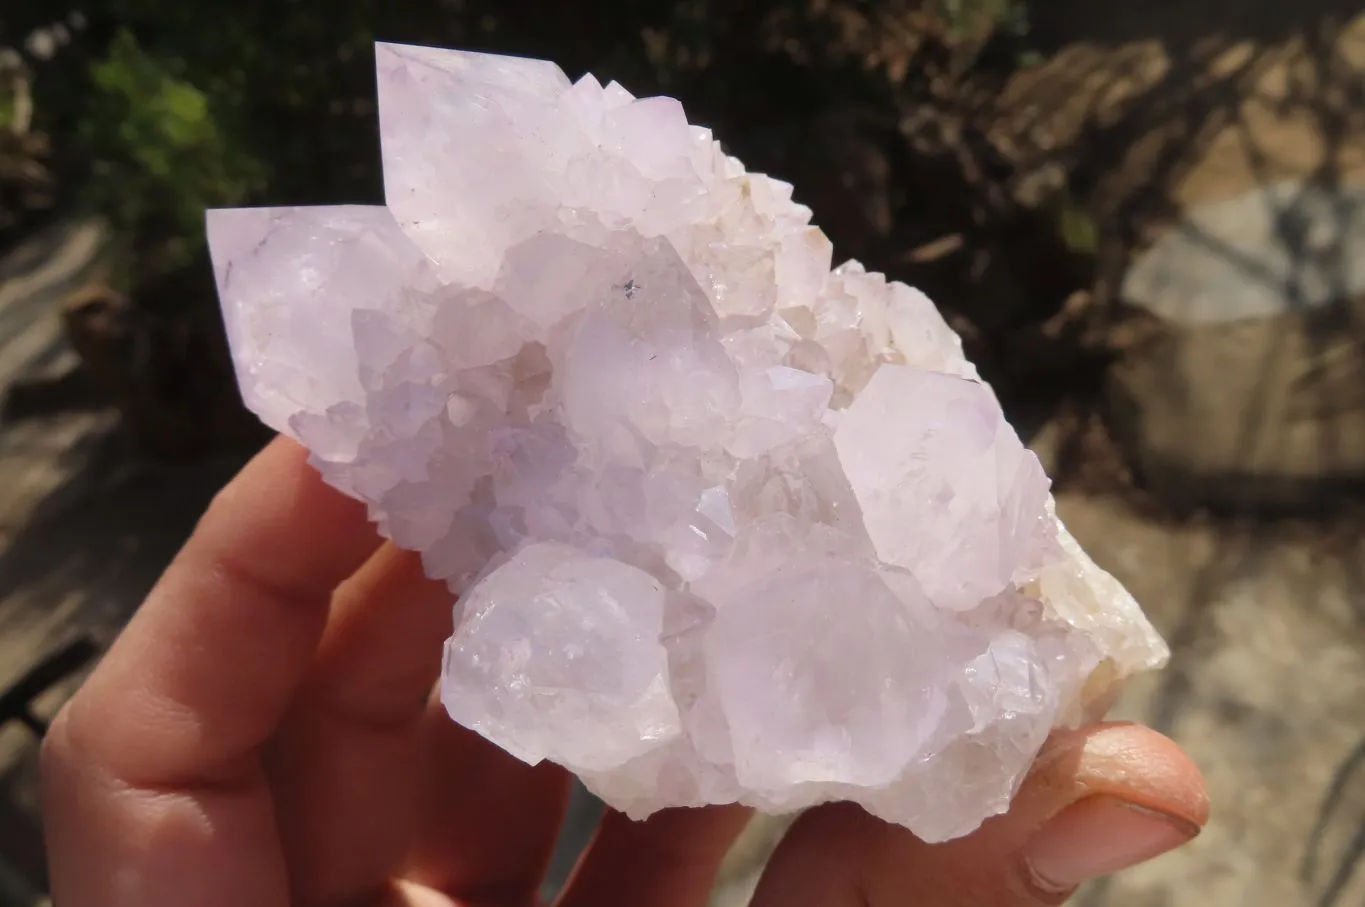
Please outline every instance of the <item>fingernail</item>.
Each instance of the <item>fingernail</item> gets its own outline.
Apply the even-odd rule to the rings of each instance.
[[[1023,862],[1031,882],[1048,894],[1067,892],[1085,882],[1140,864],[1187,843],[1199,833],[1199,827],[1183,818],[1140,806],[1109,795],[1092,795],[1068,807],[1049,821],[1023,849]]]

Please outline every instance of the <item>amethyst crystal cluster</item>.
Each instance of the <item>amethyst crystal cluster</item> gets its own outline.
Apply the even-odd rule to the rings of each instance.
[[[1077,720],[1123,676],[1162,664],[1167,650],[1130,596],[1087,558],[1054,516],[1048,480],[962,352],[960,342],[925,295],[849,262],[831,270],[831,245],[784,183],[748,172],[670,98],[641,98],[587,76],[573,83],[550,62],[384,44],[377,49],[386,205],[211,211],[208,229],[226,323],[245,400],[268,425],[304,443],[327,482],[367,503],[384,536],[420,556],[458,601],[441,687],[450,716],[525,760],[566,765],[607,802],[638,817],[667,806],[736,802],[779,813],[830,800],[849,800],[932,841],[964,834],[1005,807],[1051,728]]]

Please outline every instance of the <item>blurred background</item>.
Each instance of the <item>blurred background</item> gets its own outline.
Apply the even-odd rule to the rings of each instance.
[[[1191,848],[1083,892],[1085,907],[1330,907],[1365,903],[1365,507],[1365,7],[1360,0],[582,0],[197,0],[5,0],[0,11],[0,906],[40,904],[45,885],[34,772],[37,737],[132,611],[213,493],[265,438],[240,407],[225,356],[201,226],[206,206],[381,201],[371,42],[405,41],[554,58],[572,78],[589,71],[643,94],[673,94],[752,168],[788,180],[845,257],[921,287],[939,302],[1055,479],[1062,516],[1097,559],[1132,588],[1173,643],[1172,667],[1131,687],[1119,710],[1181,740],[1206,770],[1216,803],[1215,820]],[[730,866],[741,890],[747,855]]]

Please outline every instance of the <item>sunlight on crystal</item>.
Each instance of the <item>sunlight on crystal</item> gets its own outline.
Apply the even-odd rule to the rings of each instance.
[[[849,262],[831,270],[833,249],[787,184],[747,171],[670,98],[641,99],[587,76],[574,83],[549,62],[383,44],[377,50],[386,205],[212,211],[207,222],[223,311],[244,400],[268,425],[304,443],[327,482],[367,503],[384,536],[421,554],[427,571],[461,597],[443,668],[442,697],[451,716],[524,760],[563,763],[606,801],[638,818],[663,807],[739,801],[773,813],[847,799],[932,841],[962,835],[1005,807],[1051,727],[1077,720],[1095,690],[1091,675],[1117,678],[1162,664],[1167,651],[1130,596],[1087,558],[1054,516],[1048,480],[962,352],[960,342],[925,295]]]

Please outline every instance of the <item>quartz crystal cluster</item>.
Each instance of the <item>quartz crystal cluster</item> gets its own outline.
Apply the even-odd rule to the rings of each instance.
[[[367,503],[384,536],[421,554],[427,571],[452,589],[456,629],[445,650],[441,693],[450,716],[524,760],[564,764],[607,802],[637,817],[668,806],[742,802],[773,813],[847,799],[932,841],[961,835],[1005,807],[1051,728],[1077,720],[1123,676],[1161,664],[1167,651],[1129,595],[1088,559],[1054,516],[1048,479],[962,353],[960,342],[925,295],[849,262],[831,270],[832,247],[784,183],[748,172],[670,98],[639,98],[587,75],[574,83],[550,62],[385,44],[376,48],[386,205],[211,211],[207,225],[227,328],[245,401],[269,425],[303,443],[327,482]]]

